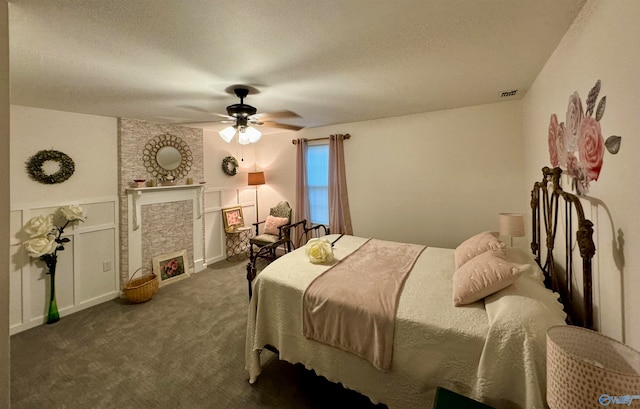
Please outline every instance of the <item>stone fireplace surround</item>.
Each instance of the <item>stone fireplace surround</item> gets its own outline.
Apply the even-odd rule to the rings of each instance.
[[[203,227],[202,193],[203,187],[199,185],[179,185],[175,186],[144,188],[133,188],[127,189],[128,227],[127,225],[128,245],[126,249],[128,262],[127,270],[131,276],[140,266],[150,268],[150,262],[153,257],[182,249],[187,249],[190,273],[201,271],[206,267],[204,261],[204,246],[202,233]]]
[[[120,253],[119,262],[121,287],[128,282],[131,275],[141,266],[151,269],[153,256],[187,249],[190,272],[197,272],[204,269],[204,226],[202,185],[185,185],[185,180],[179,180],[175,186],[133,188],[130,183],[135,179],[151,180],[154,176],[145,169],[143,162],[143,152],[146,142],[160,134],[168,133],[178,136],[188,144],[193,156],[191,170],[187,176],[197,182],[204,179],[203,155],[203,130],[125,118],[119,118],[118,149],[119,168],[118,189],[120,193]],[[142,225],[151,222],[153,225]]]

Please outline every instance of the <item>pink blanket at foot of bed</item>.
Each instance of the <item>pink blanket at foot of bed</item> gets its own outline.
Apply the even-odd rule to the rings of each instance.
[[[370,239],[358,249],[316,278],[305,291],[303,299],[303,332],[306,337],[353,353],[369,361],[377,368],[384,371],[390,370],[392,361],[396,311],[399,299],[405,280],[425,246]]]

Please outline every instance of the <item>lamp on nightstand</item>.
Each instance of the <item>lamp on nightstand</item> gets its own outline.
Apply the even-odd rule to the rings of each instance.
[[[511,246],[513,246],[513,237],[524,237],[525,233],[524,228],[524,222],[523,215],[518,213],[499,213],[499,233],[504,236],[509,236],[511,241]]]

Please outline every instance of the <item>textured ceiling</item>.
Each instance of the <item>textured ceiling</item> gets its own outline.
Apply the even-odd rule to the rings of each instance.
[[[224,90],[234,84],[249,84],[260,91],[244,100],[262,112],[290,110],[301,116],[281,122],[312,127],[497,102],[502,91],[519,89],[514,98],[521,98],[536,77],[586,0],[114,0],[9,0],[11,102],[15,104],[107,116],[136,118],[159,122],[206,121],[219,119],[207,112],[225,113],[225,107],[239,100]]]

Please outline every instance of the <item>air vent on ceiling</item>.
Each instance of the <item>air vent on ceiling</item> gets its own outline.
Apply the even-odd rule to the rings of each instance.
[[[500,92],[500,98],[504,98],[511,97],[515,96],[518,91],[519,90],[506,90],[508,91],[504,91]]]

